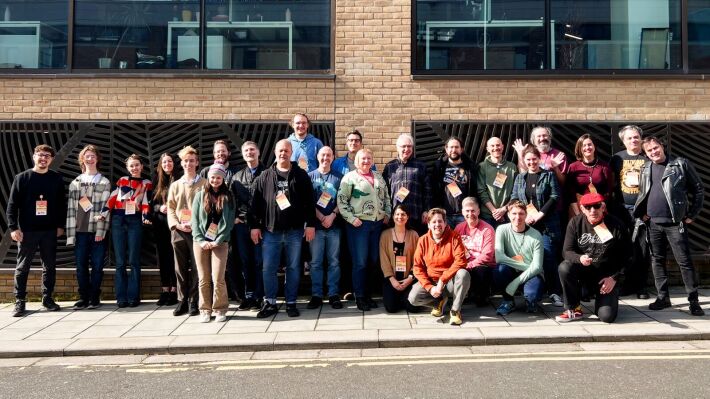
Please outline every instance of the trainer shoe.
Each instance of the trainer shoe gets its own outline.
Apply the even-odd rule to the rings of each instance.
[[[580,306],[572,310],[564,310],[561,315],[555,317],[556,322],[565,323],[577,320],[581,320],[583,317],[583,313]]]
[[[317,309],[321,307],[323,302],[322,298],[319,296],[313,296],[307,305],[307,309]]]
[[[98,297],[95,297],[91,299],[89,303],[88,309],[97,309],[101,307],[102,305],[101,301],[100,300]]]
[[[332,295],[334,296],[330,296],[328,301],[332,308],[335,309],[342,309],[343,305],[339,296],[337,295]]]
[[[453,325],[462,325],[462,321],[461,312],[459,311],[450,310],[450,324]]]
[[[19,299],[17,299],[15,303],[14,309],[12,315],[14,317],[22,317],[26,312],[26,304],[25,300]]]
[[[211,312],[206,310],[201,310],[200,313],[199,322],[202,323],[206,323],[210,322],[211,318]]]
[[[564,305],[562,298],[558,295],[553,293],[549,297],[550,300],[552,305],[558,307],[563,307]]]
[[[371,309],[366,299],[364,299],[356,298],[356,306],[358,310],[363,311],[370,311]]]
[[[705,312],[703,310],[700,306],[698,300],[690,300],[689,303],[689,308],[691,315],[696,316],[704,316]]]
[[[198,302],[196,299],[195,301],[191,301],[189,305],[189,315],[192,316],[196,316],[200,314],[200,312]]]
[[[51,296],[45,295],[42,300],[42,305],[46,310],[51,311],[59,311],[61,307],[57,304],[55,302]]]
[[[217,313],[216,316],[215,321],[220,323],[225,322],[227,321],[227,317],[226,314],[222,313]]]
[[[279,312],[278,311],[278,306],[275,304],[270,304],[270,303],[266,301],[265,300],[261,309],[257,314],[256,318],[267,318],[274,315]]]
[[[376,301],[371,297],[367,297],[366,299],[368,306],[372,309],[378,308],[378,305]]]
[[[671,307],[672,305],[669,297],[662,298],[658,297],[657,297],[655,301],[648,306],[649,310],[660,310]]]
[[[86,309],[89,305],[89,301],[88,301],[84,299],[80,299],[73,305],[72,309],[75,310],[79,310]]]
[[[499,306],[496,311],[496,314],[499,315],[504,316],[510,314],[515,308],[515,306],[514,301],[503,300]]]
[[[291,303],[293,304],[287,304],[286,307],[287,316],[290,317],[299,317],[300,313],[295,303]]]
[[[437,304],[432,310],[430,314],[434,317],[441,317],[443,314],[444,308],[448,300],[448,296],[443,296],[445,297],[441,298]]]

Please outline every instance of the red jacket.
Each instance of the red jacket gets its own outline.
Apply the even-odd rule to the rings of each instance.
[[[459,269],[465,268],[466,264],[466,249],[459,235],[453,231],[447,226],[444,232],[441,242],[436,243],[432,236],[431,231],[419,238],[413,261],[414,275],[425,290],[429,291],[440,279],[445,284],[452,279]]]

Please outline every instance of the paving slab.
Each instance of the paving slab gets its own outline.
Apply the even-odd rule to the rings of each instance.
[[[123,313],[116,311],[105,317],[97,322],[96,325],[101,326],[132,326],[140,322],[147,317],[148,317],[149,313],[145,312]]]
[[[11,368],[20,367],[28,367],[36,363],[37,361],[45,359],[41,357],[25,357],[21,358],[12,358],[0,359],[0,368],[13,367]]]
[[[128,325],[114,326],[98,325],[94,325],[85,330],[76,336],[76,338],[115,338],[120,337],[131,329],[133,327]]]
[[[233,334],[254,333],[263,333],[267,331],[268,325],[258,326],[251,326],[227,325],[219,331],[219,334]]]
[[[105,365],[127,365],[140,364],[147,355],[115,355],[111,356],[71,356],[43,359],[33,364],[36,366],[82,366]]]
[[[48,357],[63,356],[65,348],[74,341],[70,339],[55,339],[53,340],[40,340],[29,342],[7,341],[0,341],[0,357],[5,358],[28,357]]]
[[[506,354],[510,355],[531,353],[550,352],[561,352],[582,351],[578,343],[557,343],[555,344],[521,344],[499,345],[474,346],[470,348],[473,354]]]
[[[279,350],[298,349],[345,348],[365,348],[378,346],[378,330],[358,330],[356,331],[336,331],[338,332],[326,331],[290,332],[278,332],[274,342],[275,348]]]
[[[427,347],[417,347],[391,348],[380,348],[362,349],[362,357],[376,357],[390,359],[394,357],[412,357],[423,356],[470,355],[471,351],[470,347],[464,346],[429,346]]]
[[[181,325],[172,332],[171,335],[178,336],[203,335],[218,334],[220,330],[224,327],[226,323],[218,323],[213,319],[208,323],[188,323],[186,322]]]
[[[83,355],[87,356],[106,355],[133,354],[153,354],[168,353],[169,345],[177,338],[170,336],[162,336],[160,337],[141,337],[119,338],[87,338],[77,339],[64,349],[64,356],[79,356]]]
[[[364,321],[364,329],[375,329],[379,330],[386,329],[411,329],[411,324],[408,318],[396,318],[392,319],[384,318],[368,318],[366,317]]]
[[[250,360],[254,352],[248,351],[246,352],[232,352],[210,353],[172,354],[174,355],[153,355],[149,356],[142,361],[143,364],[163,364],[168,363],[172,364],[181,363],[206,363],[215,364]]]
[[[327,359],[350,358],[356,358],[360,357],[365,349],[323,349],[319,351],[318,359]]]
[[[485,345],[504,344],[524,344],[547,343],[563,343],[592,341],[592,334],[579,326],[574,326],[564,325],[566,326],[510,327],[481,327],[480,329],[485,339]]]
[[[464,329],[453,326],[449,329],[417,329],[387,330],[379,330],[379,335],[380,347],[446,346],[459,345],[463,345],[467,346],[484,344],[484,338],[479,329]]]
[[[317,323],[317,319],[306,320],[300,319],[293,319],[291,320],[274,320],[269,326],[267,330],[269,332],[275,332],[298,331],[313,331],[315,328]]]
[[[291,350],[265,351],[255,352],[251,359],[254,360],[283,360],[306,359],[318,359],[321,350],[315,349],[309,350]]]
[[[665,341],[643,341],[639,342],[633,341],[635,342],[586,342],[578,344],[580,348],[586,351],[655,351],[678,350],[696,349],[691,343],[687,342]]]
[[[170,353],[198,353],[213,352],[236,351],[248,351],[273,350],[273,346],[277,333],[256,333],[254,334],[237,334],[181,336],[175,337],[169,348]]]
[[[614,323],[605,325],[585,325],[580,322],[579,326],[590,333],[593,341],[651,341],[684,340],[692,340],[701,339],[701,333],[697,330],[685,325],[680,324],[673,326],[665,324],[655,323],[646,323],[641,327],[636,324],[618,324]]]
[[[164,318],[147,318],[142,320],[134,326],[132,327],[131,331],[140,330],[173,330],[180,326],[185,320],[181,318],[174,318],[170,319]]]
[[[316,326],[315,331],[338,331],[359,330],[363,330],[363,325],[360,323],[356,324],[327,324],[325,325],[319,324]]]
[[[115,309],[110,310],[101,308],[94,310],[90,309],[79,311],[75,311],[63,318],[62,321],[97,321],[111,314]]]
[[[169,329],[167,330],[132,330],[128,331],[122,335],[123,338],[136,337],[161,337],[170,336],[174,329]]]

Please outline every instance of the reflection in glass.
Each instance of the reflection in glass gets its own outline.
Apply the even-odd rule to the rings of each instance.
[[[49,69],[66,68],[67,46],[67,5],[66,0],[49,0],[25,1],[0,1],[0,68],[9,69]]]
[[[688,53],[689,69],[694,70],[706,70],[710,69],[710,0],[688,0]]]

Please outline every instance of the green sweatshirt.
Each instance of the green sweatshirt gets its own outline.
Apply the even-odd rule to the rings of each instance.
[[[378,221],[390,216],[391,210],[391,203],[387,186],[381,174],[373,170],[374,180],[374,186],[368,182],[366,178],[361,175],[355,170],[346,174],[341,181],[340,187],[337,197],[338,208],[344,220],[351,224],[357,218],[363,221]]]
[[[511,195],[517,170],[516,165],[509,161],[503,160],[501,164],[496,164],[491,161],[490,154],[479,165],[477,175],[477,185],[478,195],[480,202],[480,208],[482,216],[490,217],[491,213],[485,205],[490,201],[495,208],[500,208],[510,200]],[[494,186],[497,173],[499,172],[507,176],[501,188]]]
[[[541,234],[533,228],[527,226],[524,233],[513,232],[511,222],[500,226],[496,229],[495,246],[496,263],[500,264],[504,264],[521,272],[506,288],[506,293],[513,296],[519,286],[543,271],[543,240]],[[523,261],[518,261],[511,258],[517,255],[522,255]]]
[[[205,190],[209,189],[207,185],[196,193],[193,199],[191,225],[193,238],[194,242],[202,242],[207,241],[205,236],[208,226],[208,216],[204,209],[202,201]],[[216,237],[214,241],[219,244],[224,243],[228,243],[230,239],[236,213],[235,209],[234,200],[225,203],[218,225]]]

